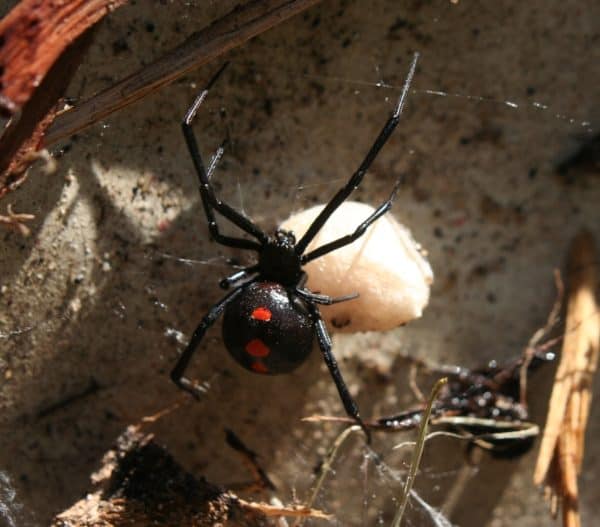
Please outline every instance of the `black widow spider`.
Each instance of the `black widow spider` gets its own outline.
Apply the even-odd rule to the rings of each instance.
[[[200,194],[210,233],[216,242],[226,246],[254,251],[258,254],[258,262],[241,270],[222,280],[219,284],[224,290],[235,284],[234,289],[212,307],[203,318],[171,373],[172,380],[181,388],[198,398],[203,391],[202,387],[183,376],[193,354],[208,329],[224,311],[222,335],[225,345],[231,355],[246,369],[263,374],[277,374],[291,372],[304,361],[311,351],[315,334],[325,362],[335,383],[346,411],[362,428],[370,440],[369,433],[359,414],[358,408],[347,388],[331,350],[331,341],[317,304],[330,304],[355,298],[357,294],[336,298],[314,293],[306,289],[307,274],[301,268],[308,262],[351,243],[364,234],[367,228],[391,208],[396,191],[351,233],[305,253],[309,244],[331,215],[359,185],[375,158],[398,124],[419,57],[415,53],[397,105],[357,170],[342,189],[338,191],[316,218],[298,242],[292,232],[279,229],[272,235],[267,235],[248,218],[217,198],[210,183],[210,178],[223,153],[223,146],[218,149],[207,170],[203,162],[191,124],[208,92],[226,65],[216,73],[188,110],[182,123],[182,130],[200,182]],[[215,210],[254,239],[231,237],[220,233],[215,217]]]

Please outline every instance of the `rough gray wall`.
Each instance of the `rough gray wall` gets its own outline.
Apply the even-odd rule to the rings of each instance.
[[[278,27],[228,56],[232,63],[198,116],[197,132],[206,156],[227,136],[231,142],[214,182],[221,195],[269,230],[292,211],[326,200],[355,169],[393,106],[413,51],[421,51],[421,60],[403,120],[356,196],[373,205],[385,198],[398,176],[405,176],[393,213],[429,251],[436,278],[431,303],[422,319],[390,333],[335,337],[335,353],[365,416],[389,414],[415,403],[408,389],[408,356],[471,366],[515,356],[545,319],[554,298],[552,270],[561,264],[570,238],[586,224],[600,240],[598,172],[559,177],[555,166],[598,131],[600,3],[592,1],[417,2],[332,0]],[[30,239],[3,232],[0,256],[0,469],[10,476],[26,512],[41,524],[86,491],[90,472],[124,427],[183,398],[167,375],[202,314],[223,294],[216,283],[228,270],[225,257],[245,257],[209,242],[192,169],[179,128],[184,111],[218,64],[212,64],[62,144],[58,172],[48,178],[35,171],[24,187],[4,201],[37,216]],[[226,355],[217,326],[203,343],[193,362],[193,376],[212,381],[204,402],[188,402],[153,426],[158,439],[189,469],[221,484],[249,479],[243,465],[224,443],[223,427],[230,427],[260,454],[283,502],[304,497],[315,466],[340,428],[300,422],[301,416],[344,412],[318,353],[291,376],[267,378],[244,372]],[[82,99],[143,66],[233,6],[234,2],[138,1],[113,13],[104,23],[68,94]],[[485,459],[458,494],[452,520],[463,526],[548,525],[546,508],[531,482],[534,452],[514,462]],[[337,516],[339,525],[389,525],[399,484],[371,464],[365,484],[361,443],[356,441],[346,449],[318,505]],[[416,488],[433,506],[442,508],[464,472],[463,444],[439,439],[430,443]],[[598,407],[591,417],[586,465],[582,480],[582,510],[587,526],[598,516]],[[390,448],[412,435],[376,435],[372,446],[390,468],[403,470],[403,457]],[[530,397],[535,420],[543,420],[551,373],[549,369],[532,386]],[[52,405],[86,390],[93,378],[100,388],[59,408]],[[429,524],[416,505],[412,524]],[[179,259],[199,260],[205,263],[188,265]]]

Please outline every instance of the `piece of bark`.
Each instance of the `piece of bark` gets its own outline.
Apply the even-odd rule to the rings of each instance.
[[[568,263],[569,290],[565,330],[561,360],[557,371],[549,406],[548,415],[534,474],[534,484],[543,485],[546,496],[550,502],[553,515],[557,514],[559,506],[562,507],[563,525],[567,527],[580,527],[578,505],[578,485],[577,478],[581,470],[584,451],[584,439],[591,402],[593,377],[597,369],[600,346],[600,318],[596,296],[599,282],[597,257],[593,239],[589,232],[584,231],[575,238],[571,247]]]
[[[330,519],[329,515],[317,510],[302,506],[283,507],[257,502],[249,502],[239,498],[234,494],[208,482],[203,478],[196,478],[184,470],[165,449],[155,443],[151,434],[140,433],[140,426],[131,426],[118,438],[116,447],[105,455],[100,468],[92,477],[94,490],[54,519],[51,527],[144,527],[150,525],[188,527],[266,527],[280,525],[276,519],[285,516]],[[151,423],[154,417],[144,421]]]
[[[322,0],[251,0],[235,9],[209,26],[194,34],[178,47],[167,53],[160,59],[72,109],[59,113],[54,110],[56,102],[65,89],[85,50],[82,41],[85,35],[80,36],[80,42],[74,42],[75,37],[100,18],[99,14],[104,7],[103,15],[122,4],[127,0],[75,0],[71,2],[24,0],[0,23],[0,67],[4,67],[0,80],[0,107],[11,120],[9,128],[0,139],[0,198],[23,183],[25,171],[36,157],[36,152],[89,126],[226,52],[316,4]],[[32,34],[36,37],[30,45],[15,28],[44,28]],[[69,23],[62,26],[45,42],[48,31],[61,19],[55,14],[64,15]],[[44,17],[44,10],[32,9],[33,4],[41,4],[50,16]],[[32,62],[25,67],[20,67],[28,56]],[[42,80],[55,89],[38,86]],[[10,36],[11,47],[1,43]],[[71,56],[58,58],[63,51]],[[47,73],[52,65],[52,71],[59,70],[53,75]],[[48,47],[52,52],[38,53]],[[72,50],[65,50],[70,42]],[[46,72],[52,80],[45,79]]]
[[[127,0],[72,0],[68,2],[56,0],[21,0],[0,22],[0,113],[10,120],[0,140],[0,197],[22,183],[22,174],[34,158],[39,146],[42,133],[55,116],[55,104],[63,93],[79,64],[91,39],[88,30],[111,11],[123,4]]]

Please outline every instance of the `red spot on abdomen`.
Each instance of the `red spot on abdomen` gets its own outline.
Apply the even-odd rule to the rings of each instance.
[[[264,357],[268,356],[271,350],[269,348],[263,341],[257,338],[258,339],[253,339],[248,342],[245,347],[245,351],[250,355],[256,357]]]
[[[252,370],[258,373],[268,373],[268,368],[262,363],[257,361],[257,362],[252,363],[251,366]]]
[[[258,320],[267,322],[271,320],[272,316],[272,313],[268,308],[264,307],[259,307],[255,309],[254,309],[251,315],[251,318]]]

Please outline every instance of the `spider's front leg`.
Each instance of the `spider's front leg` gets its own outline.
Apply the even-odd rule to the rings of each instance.
[[[223,289],[227,289],[237,282],[245,278],[249,277],[252,273],[257,273],[259,269],[259,264],[254,265],[243,269],[223,279],[219,282],[219,286]]]
[[[324,322],[316,305],[309,303],[309,308],[315,324],[315,329],[319,346],[326,364],[334,381],[347,414],[354,419],[364,432],[367,439],[367,443],[371,443],[371,435],[369,430],[361,418],[359,412],[358,407],[356,403],[349,392],[338,366],[337,362],[332,352],[332,343]]]
[[[228,304],[234,300],[243,290],[243,286],[240,286],[227,295],[214,305],[204,317],[194,332],[188,345],[180,357],[176,365],[171,372],[171,379],[177,386],[186,391],[198,399],[206,392],[202,386],[184,376],[185,372],[193,354],[207,331],[222,313]]]
[[[294,248],[298,254],[304,254],[308,246],[329,218],[360,184],[379,152],[389,139],[399,122],[400,118],[416,68],[419,54],[415,52],[399,99],[393,113],[388,119],[358,168],[347,182],[345,186],[340,189],[327,204],[308,228]],[[395,192],[393,192],[389,199],[379,207],[372,217],[368,218],[353,236],[352,240],[350,236],[342,243],[332,242],[325,251],[310,253],[312,259],[349,243],[361,235],[368,226],[386,212],[391,205]],[[303,258],[303,263],[309,261]]]
[[[211,79],[206,87],[196,98],[186,113],[181,124],[183,134],[198,177],[201,199],[207,220],[210,233],[215,241],[223,245],[238,248],[259,251],[262,243],[267,241],[267,235],[260,230],[251,220],[224,202],[218,199],[210,182],[210,176],[223,153],[223,146],[219,148],[208,170],[206,168],[192,127],[192,123],[201,105],[204,101],[210,89],[227,65],[226,62]],[[239,228],[254,237],[257,241],[236,237],[228,236],[221,233],[216,220],[215,211],[230,221]]]
[[[359,297],[359,293],[353,293],[339,297],[333,297],[312,292],[305,288],[306,284],[308,280],[308,276],[306,272],[302,272],[300,279],[295,289],[295,293],[302,298],[310,303],[325,305],[330,305],[355,299]]]

